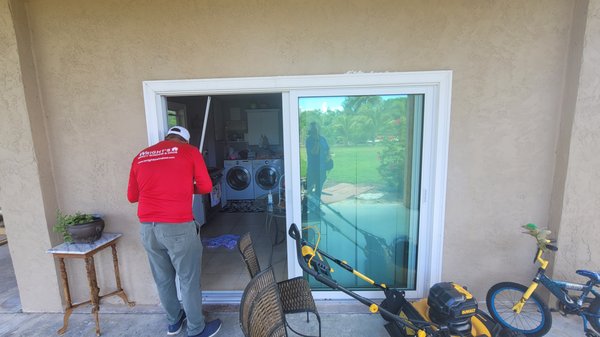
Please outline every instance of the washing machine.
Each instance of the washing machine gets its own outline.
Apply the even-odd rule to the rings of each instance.
[[[276,194],[280,178],[283,174],[284,170],[284,164],[283,159],[253,159],[254,185],[254,194],[255,198],[269,194],[269,190]]]
[[[254,192],[253,175],[253,162],[250,160],[225,160],[224,163],[224,183],[223,181],[225,203],[230,200],[251,200],[255,198]]]

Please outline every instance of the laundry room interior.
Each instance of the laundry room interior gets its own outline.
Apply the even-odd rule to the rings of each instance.
[[[282,111],[282,93],[256,94],[237,94],[210,96],[187,96],[167,97],[167,123],[169,127],[176,125],[185,126],[190,132],[190,144],[199,148],[203,155],[214,187],[210,194],[194,197],[194,218],[201,226],[201,232],[204,248],[202,266],[202,287],[204,291],[226,292],[243,290],[250,278],[247,268],[236,246],[241,236],[249,231],[262,269],[272,264],[278,280],[287,279],[287,262],[285,232],[284,165]]]

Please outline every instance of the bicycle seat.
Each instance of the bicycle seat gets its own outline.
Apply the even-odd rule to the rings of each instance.
[[[593,280],[597,283],[600,282],[600,273],[586,270],[577,270],[576,273],[583,276],[587,277]]]

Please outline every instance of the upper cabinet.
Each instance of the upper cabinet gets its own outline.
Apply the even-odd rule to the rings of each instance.
[[[242,120],[230,120],[225,123],[225,133],[228,141],[244,141],[245,135],[248,131],[247,125],[246,121]]]
[[[280,122],[281,115],[279,109],[246,109],[247,117],[247,125],[248,135],[247,140],[250,145],[264,145],[265,137],[270,145],[281,145],[281,120]]]

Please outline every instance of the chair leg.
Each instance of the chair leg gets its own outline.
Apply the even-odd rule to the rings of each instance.
[[[322,336],[321,331],[321,322],[320,317],[318,314],[317,316],[319,331],[319,335],[317,336],[321,337]]]
[[[306,337],[320,337],[322,336],[321,331],[321,322],[320,317],[318,314],[314,313],[317,319],[318,327],[318,334],[317,336],[307,335],[301,333],[293,329],[292,327],[287,320],[287,318],[285,323],[288,328],[294,333],[301,336]],[[307,311],[307,322],[309,321],[308,316],[309,318],[309,311]]]

